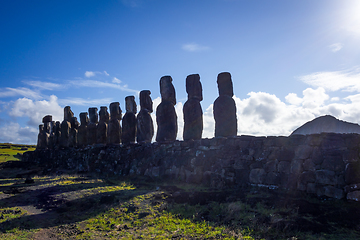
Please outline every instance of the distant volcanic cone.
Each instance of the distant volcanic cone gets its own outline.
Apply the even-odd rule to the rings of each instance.
[[[346,134],[347,133],[355,133],[360,134],[360,127],[358,124],[347,122],[337,119],[334,117],[330,115],[326,115],[313,119],[313,120],[306,123],[291,133],[291,135],[299,134],[300,135],[316,134],[325,132],[338,133]]]

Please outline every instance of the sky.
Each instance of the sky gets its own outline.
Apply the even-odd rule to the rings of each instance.
[[[185,84],[186,77],[191,74],[199,74],[203,89],[203,99],[201,103],[204,114],[204,125],[203,138],[214,137],[213,103],[218,96],[216,79],[219,72],[231,72],[237,109],[238,135],[271,136],[286,136],[306,122],[327,114],[348,122],[360,123],[360,0],[305,0],[299,1],[277,0],[116,0],[103,1],[83,0],[74,1],[8,0],[1,2],[0,15],[0,142],[36,144],[39,125],[45,115],[52,115],[54,120],[63,121],[63,108],[69,105],[76,116],[92,107],[108,106],[112,102],[120,102],[121,108],[125,114],[125,97],[133,94],[138,105],[140,90],[150,90],[154,105],[153,120],[156,129],[156,106],[161,102],[159,81],[162,76],[169,75],[173,78],[177,101],[175,107],[178,119],[178,139],[182,140],[183,122],[182,108],[187,99]]]

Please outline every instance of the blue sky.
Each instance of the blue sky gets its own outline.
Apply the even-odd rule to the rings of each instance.
[[[1,1],[0,16],[0,142],[36,143],[38,128],[44,115],[51,114],[55,120],[63,120],[63,106],[70,105],[76,116],[92,107],[109,106],[110,102],[118,101],[125,112],[125,96],[134,95],[138,104],[138,91],[149,89],[155,106],[160,102],[159,79],[165,75],[171,75],[176,90],[179,130],[178,139],[182,137],[182,107],[186,100],[185,79],[188,74],[200,73],[204,98],[201,104],[204,112],[204,137],[212,137],[214,133],[214,123],[212,115],[212,104],[218,95],[216,79],[218,73],[228,70],[232,75],[238,119],[238,134],[261,135],[287,135],[304,123],[318,116],[329,114],[346,121],[360,123],[360,2],[355,0],[305,0],[299,1],[277,0],[176,0],[172,1],[158,0],[68,1],[13,1]]]

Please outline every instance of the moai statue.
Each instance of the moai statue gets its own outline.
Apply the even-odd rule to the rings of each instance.
[[[126,106],[126,112],[122,120],[122,129],[121,142],[124,144],[135,143],[136,131],[136,126],[137,124],[136,119],[137,107],[134,96],[128,96],[125,98]]]
[[[184,141],[192,139],[196,140],[197,139],[201,139],[202,135],[203,127],[203,113],[200,102],[203,100],[202,91],[202,86],[200,80],[200,76],[197,74],[193,74],[186,77],[186,90],[188,94],[188,99],[185,103],[183,108],[184,126],[183,137]]]
[[[70,122],[71,126],[69,138],[69,147],[77,147],[78,145],[77,139],[78,137],[78,132],[79,122],[78,122],[76,117],[71,117]]]
[[[59,148],[60,144],[61,132],[61,126],[60,121],[56,121],[55,123],[54,136],[54,146],[56,149]]]
[[[44,125],[42,124],[40,125],[39,126],[39,131],[37,143],[37,147],[35,148],[40,149],[46,149],[47,145],[47,139],[46,132],[44,130]]]
[[[80,120],[81,125],[79,126],[78,131],[77,139],[77,143],[79,147],[84,147],[87,145],[88,137],[87,139],[88,123],[89,123],[88,114],[87,112],[83,112],[79,114]]]
[[[109,118],[109,114],[106,106],[101,106],[100,109],[99,114],[100,120],[97,126],[97,143],[102,144],[106,144],[107,142],[107,135]]]
[[[113,144],[120,144],[122,131],[120,124],[120,120],[122,119],[122,112],[120,108],[120,103],[118,102],[114,102],[110,104],[110,117],[108,129],[108,143]]]
[[[156,142],[168,142],[177,140],[176,139],[178,127],[177,129],[177,117],[174,106],[175,106],[176,102],[175,90],[173,85],[171,76],[163,76],[160,80],[160,90],[162,101],[158,106],[156,112],[156,119],[158,128],[157,129]]]
[[[237,136],[237,126],[236,107],[235,102],[232,97],[233,95],[233,86],[230,73],[226,72],[218,74],[217,81],[219,93],[219,97],[215,101],[213,107],[213,111],[215,122],[215,137],[220,137]]]
[[[88,125],[87,137],[88,139],[88,145],[92,145],[97,143],[97,131],[98,115],[97,110],[98,110],[95,106],[94,108],[90,108],[88,109],[89,113],[90,122]]]
[[[74,115],[70,108],[70,106],[66,106],[64,109],[64,119],[61,124],[61,134],[59,143],[60,147],[64,148],[69,147],[69,140],[70,134],[71,124],[70,122],[72,117],[74,117]]]
[[[50,148],[50,141],[51,127],[52,117],[51,115],[47,115],[45,116],[44,116],[42,120],[43,124],[43,129],[44,135],[46,142],[45,140],[46,145],[45,148]]]
[[[154,130],[153,121],[151,115],[150,115],[153,111],[153,105],[152,100],[150,96],[151,92],[148,90],[144,90],[140,92],[140,105],[141,109],[137,116],[137,142],[140,143],[150,143],[152,139],[154,134]]]
[[[55,121],[51,121],[50,124],[50,131],[49,142],[49,146],[47,146],[51,149],[55,148]]]

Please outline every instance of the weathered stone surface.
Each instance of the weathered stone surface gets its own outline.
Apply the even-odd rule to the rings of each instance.
[[[281,150],[280,151],[278,156],[278,160],[281,161],[289,161],[287,162],[293,161],[291,160],[295,157],[295,153],[293,149],[294,148],[285,148]]]
[[[184,123],[183,138],[184,140],[197,139],[201,139],[202,135],[203,127],[203,114],[200,102],[197,99],[193,98],[187,100],[184,105],[183,110]]]
[[[134,96],[128,96],[125,98],[126,104],[126,112],[123,118],[122,123],[122,139],[121,139],[123,144],[135,143],[136,133],[137,122],[135,113],[137,112],[135,100]]]
[[[52,122],[52,115],[47,115],[43,117],[42,122],[42,123],[51,122]]]
[[[263,184],[266,176],[266,173],[264,169],[252,169],[250,172],[249,179],[250,183],[259,184]]]
[[[309,158],[311,156],[313,149],[313,147],[306,145],[300,145],[295,151],[295,158],[304,160],[305,159]]]
[[[346,198],[349,200],[358,201],[360,201],[360,191],[352,191],[354,192],[350,192],[348,193]]]
[[[172,78],[169,76],[165,76],[160,79],[160,90],[162,101],[157,108],[156,113],[156,118],[158,129],[157,128],[156,142],[170,142],[175,141],[177,134],[178,127],[177,126],[177,117],[174,106],[176,103],[175,90],[172,84]]]
[[[40,125],[39,126],[39,130],[37,144],[37,149],[46,149],[48,145],[48,138],[47,134],[44,130],[44,125],[42,124]]]
[[[97,111],[98,109],[94,107],[95,108],[89,108],[88,113],[89,111],[89,116],[90,122],[88,125],[87,129],[88,129],[87,135],[88,139],[88,145],[92,145],[97,143],[97,131],[98,115]]]
[[[100,109],[99,113],[100,119],[99,123],[97,125],[97,130],[96,134],[97,138],[97,143],[100,144],[106,144],[107,142],[108,129],[109,115],[108,111],[106,106],[101,106]]]
[[[264,183],[264,184],[269,185],[280,185],[281,181],[280,175],[277,173],[273,172],[269,172],[269,174],[268,172],[265,178]]]
[[[321,166],[322,169],[326,169],[328,170],[337,172],[342,171],[345,169],[345,165],[343,161],[343,158],[341,152],[339,152],[335,151],[337,152],[332,152],[328,153],[324,156],[324,160]]]
[[[215,121],[215,137],[220,137],[237,136],[237,126],[236,107],[235,102],[232,98],[233,94],[233,90],[231,77],[230,73],[224,72],[219,74],[217,80],[219,92],[219,97],[215,101],[213,107],[213,113]]]
[[[277,160],[273,160],[266,162],[266,164],[264,166],[264,170],[267,172],[275,172],[277,169]]]
[[[60,144],[61,132],[61,125],[59,121],[57,121],[55,122],[54,137],[54,148],[58,148]]]
[[[278,164],[278,172],[282,173],[286,173],[286,174],[290,173],[290,162],[284,161],[280,161]]]
[[[69,141],[71,125],[69,121],[65,121],[65,119],[61,124],[61,132],[60,141],[59,143],[60,147],[65,148],[69,147]]]
[[[304,160],[296,159],[292,161],[291,164],[290,172],[293,173],[298,174],[302,172],[303,170],[303,161]]]
[[[349,163],[346,165],[345,172],[345,180],[346,184],[352,184],[359,183],[360,181],[360,162],[352,162],[354,163]]]
[[[80,120],[81,125],[78,128],[77,142],[79,147],[85,147],[87,144],[87,129],[89,121],[88,117],[88,113],[87,112],[83,112],[79,114]]]
[[[150,96],[151,92],[148,90],[144,90],[140,92],[140,105],[141,109],[137,116],[137,142],[140,143],[150,143],[152,140],[154,133],[154,129],[153,122],[152,118],[150,114],[151,113],[153,112],[153,105],[152,100]]]
[[[77,147],[77,142],[79,122],[78,122],[76,117],[72,117],[70,120],[70,124],[71,126],[69,136],[69,147]]]
[[[331,186],[328,186],[324,187],[324,194],[325,196],[337,199],[342,199],[344,196],[344,191],[341,189]]]
[[[306,159],[303,164],[303,167],[305,171],[314,171],[316,170],[316,166],[313,162],[312,159]]]
[[[66,121],[70,122],[71,118],[74,117],[74,113],[71,111],[71,107],[70,106],[66,106],[64,109],[64,121]]]
[[[120,125],[120,121],[122,118],[122,113],[119,102],[114,102],[110,104],[110,117],[108,129],[108,142],[111,144],[120,144],[121,140],[122,129]]]
[[[334,171],[324,170],[318,170],[320,171],[316,171],[316,183],[322,184],[335,185],[337,184],[337,182],[335,178],[335,173]]]

